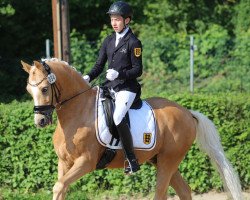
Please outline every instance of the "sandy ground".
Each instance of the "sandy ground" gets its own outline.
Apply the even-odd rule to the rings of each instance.
[[[192,195],[192,200],[229,200],[229,199],[226,194],[227,193],[223,193],[213,192],[214,191],[207,193],[199,195],[195,194]],[[151,200],[153,199],[153,195],[151,195],[147,197],[132,197],[122,196],[117,199],[109,198],[110,197],[101,198],[104,200]],[[250,191],[246,191],[248,192],[243,192],[243,199],[246,200],[250,200]],[[180,199],[176,196],[172,197],[169,197],[168,200],[178,200]]]
[[[210,193],[207,193],[199,195],[194,195],[193,193],[192,197],[193,195],[193,200],[228,200],[228,198],[226,194],[227,193],[208,192]],[[245,192],[243,193],[244,199],[245,200],[250,200],[250,192]],[[172,197],[174,198],[169,198],[169,200],[179,200],[179,198],[177,197]]]

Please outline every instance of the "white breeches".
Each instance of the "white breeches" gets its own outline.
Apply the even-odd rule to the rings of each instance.
[[[112,93],[114,93],[115,99],[115,109],[114,111],[113,118],[115,125],[121,124],[120,123],[125,116],[128,111],[130,108],[137,94],[129,91],[124,91],[114,92],[112,89]]]

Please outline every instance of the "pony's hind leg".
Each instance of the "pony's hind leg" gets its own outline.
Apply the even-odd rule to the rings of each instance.
[[[162,153],[163,154],[158,154],[157,159],[157,175],[156,190],[154,200],[166,200],[167,198],[166,192],[168,189],[172,175],[176,172],[178,167],[178,163],[176,163],[176,160],[166,158],[166,154]]]
[[[186,182],[181,175],[179,171],[176,171],[173,175],[170,181],[170,186],[172,186],[178,196],[179,196],[180,200],[190,200],[192,199],[191,194],[191,189],[187,183]]]

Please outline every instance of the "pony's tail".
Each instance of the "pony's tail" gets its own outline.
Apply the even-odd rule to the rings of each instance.
[[[210,158],[215,164],[223,180],[225,189],[228,191],[233,200],[243,200],[240,182],[238,177],[234,171],[232,166],[225,156],[220,140],[220,138],[217,131],[215,126],[211,120],[210,120],[204,115],[198,112],[194,111],[190,111],[192,114],[197,120],[198,121],[197,126],[197,134],[196,139],[201,150],[202,150],[206,153],[207,153]]]

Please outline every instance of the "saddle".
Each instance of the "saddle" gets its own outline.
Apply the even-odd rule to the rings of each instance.
[[[115,139],[119,140],[119,135],[117,131],[116,125],[114,124],[113,117],[114,110],[115,106],[115,102],[114,98],[107,87],[102,87],[103,92],[101,97],[102,99],[102,104],[104,111],[106,123],[108,127],[110,132]],[[125,116],[126,119],[128,123],[128,124],[130,128],[130,122],[129,115],[128,111]]]
[[[110,133],[111,133],[112,137],[111,142],[115,139],[116,139],[118,144],[120,140],[118,132],[115,124],[113,120],[113,116],[115,105],[115,100],[112,93],[110,91],[107,87],[101,87],[102,91],[101,100],[104,112],[106,123]],[[116,154],[116,150],[114,149],[106,148],[101,158],[96,167],[98,169],[102,169],[106,167],[112,160]],[[131,109],[140,109],[142,105],[142,102],[140,98],[140,94],[136,96],[136,97],[133,104],[132,103]],[[130,122],[129,115],[128,111],[125,116],[126,119],[128,123],[129,128],[130,126]]]

